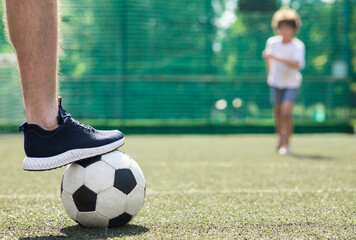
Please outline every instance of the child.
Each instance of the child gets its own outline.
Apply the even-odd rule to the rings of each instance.
[[[302,80],[302,76],[299,70],[305,67],[305,46],[298,38],[294,37],[301,25],[300,17],[294,10],[287,8],[282,8],[274,14],[271,26],[278,35],[272,37],[267,40],[266,47],[262,55],[266,59],[268,72],[268,84],[270,87],[270,96],[271,102],[274,107],[275,123],[275,127],[278,139],[278,146],[277,150],[279,154],[283,155],[291,153],[289,140],[293,130],[292,108],[297,99]]]

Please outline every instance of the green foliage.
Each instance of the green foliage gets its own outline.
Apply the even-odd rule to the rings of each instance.
[[[4,21],[1,21],[0,24],[0,53],[7,53],[12,51],[11,45],[9,43],[7,37],[5,33],[5,25]],[[0,20],[3,20],[4,4],[1,3],[0,6]]]
[[[84,0],[76,1],[62,0],[63,54],[61,58],[60,93],[64,98],[66,108],[79,118],[94,119],[122,119],[126,120],[139,119],[202,120],[214,122],[232,121],[272,120],[271,108],[269,101],[265,63],[261,56],[267,38],[274,34],[270,26],[273,11],[239,11],[238,1],[216,0],[210,1],[116,0],[102,1]],[[303,71],[304,82],[299,102],[297,118],[314,121],[310,110],[320,105],[325,109],[326,119],[347,122],[350,117],[350,110],[353,106],[350,100],[350,77],[355,77],[356,68],[355,17],[355,1],[290,0],[290,4],[301,16],[303,24],[298,36],[306,44],[306,67]],[[15,90],[19,87],[15,66],[13,69],[0,69],[0,122],[23,119],[23,106],[20,92]],[[349,67],[349,77],[337,79],[333,76],[333,67],[339,62],[344,63]],[[0,52],[12,51],[2,34],[0,40]],[[227,100],[227,108],[222,111],[216,109],[215,104],[222,99]],[[237,108],[232,105],[233,99],[241,99],[241,106]],[[4,31],[4,25],[0,25],[0,32]]]
[[[261,55],[266,39],[273,34],[270,27],[270,23],[273,12],[269,11],[242,12],[236,11],[237,6],[218,8],[219,3],[211,5],[209,1],[194,2],[190,1],[167,2],[163,1],[122,1],[114,0],[102,2],[98,8],[96,1],[82,0],[80,1],[63,1],[62,5],[63,31],[63,44],[64,54],[61,60],[62,71],[63,75],[81,79],[100,75],[143,74],[204,74],[215,73],[232,75],[265,75],[265,69]],[[307,44],[307,64],[304,75],[330,75],[332,64],[335,60],[351,61],[354,71],[354,56],[344,60],[344,53],[355,48],[354,33],[355,3],[348,1],[336,1],[332,3],[322,3],[318,1],[294,1],[290,4],[297,7],[303,21],[303,25],[298,36]],[[219,22],[226,12],[232,10],[237,19],[231,22],[231,26],[221,26]],[[10,47],[2,33],[0,40],[0,52],[10,51]],[[0,24],[0,32],[4,32],[4,25]],[[214,51],[213,44],[221,46]]]
[[[67,1],[63,3],[64,22],[63,26],[64,36],[64,47],[66,54],[62,60],[62,73],[82,78],[95,75],[132,74],[146,75],[151,74],[209,74],[213,73],[238,76],[265,75],[265,65],[261,55],[267,38],[273,35],[270,23],[273,11],[238,12],[235,5],[229,8],[214,1],[212,6],[208,1],[193,2],[189,1],[170,2],[160,1],[106,1],[101,7],[101,12],[95,7],[95,3],[89,0],[85,0],[78,2]],[[297,6],[297,10],[301,16],[303,25],[298,36],[306,44],[307,56],[307,64],[303,75],[330,75],[333,63],[339,59],[348,62],[352,59],[345,59],[345,55],[353,44],[352,37],[352,9],[342,1],[331,3],[312,2],[304,1],[292,1],[291,6]],[[226,13],[235,14],[236,20],[226,19]],[[87,8],[79,8],[83,4]]]
[[[351,30],[349,34],[349,37],[351,45],[352,52],[351,57],[351,61],[352,71],[354,79],[356,79],[356,46],[355,42],[356,36],[356,14],[352,14],[351,17],[350,28]],[[352,4],[350,12],[355,13],[356,11],[356,4]]]

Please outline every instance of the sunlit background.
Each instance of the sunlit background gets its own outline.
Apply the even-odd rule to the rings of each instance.
[[[60,90],[64,106],[75,118],[103,128],[119,127],[129,133],[164,132],[203,132],[207,133],[273,131],[273,117],[266,80],[266,65],[261,55],[267,39],[274,34],[270,25],[273,12],[282,6],[289,6],[300,14],[303,24],[297,36],[306,44],[306,66],[302,73],[304,79],[299,100],[294,109],[297,131],[351,131],[356,119],[356,0],[170,0],[101,0],[62,0],[62,18],[63,52],[60,62]],[[1,24],[0,53],[0,132],[10,132],[16,130],[15,126],[25,120],[19,78],[16,67],[16,58],[4,35],[4,26]]]

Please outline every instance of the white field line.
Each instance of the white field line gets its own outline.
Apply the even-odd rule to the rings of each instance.
[[[321,189],[300,189],[296,188],[294,189],[245,189],[225,190],[221,190],[215,191],[207,189],[206,190],[198,189],[177,190],[167,191],[160,191],[152,189],[147,189],[147,195],[174,194],[225,194],[238,193],[245,194],[247,193],[252,194],[275,193],[295,193],[299,194],[306,193],[339,193],[343,192],[348,193],[352,193],[356,192],[356,188],[351,188]],[[0,195],[0,199],[60,199],[59,194],[52,194],[54,195],[46,194],[15,194],[11,195]]]
[[[356,188],[352,188],[342,189],[341,188],[335,189],[300,189],[297,188],[293,189],[249,189],[221,190],[216,191],[207,189],[205,190],[199,189],[177,190],[169,191],[165,191],[147,190],[147,194],[149,195],[160,194],[178,194],[182,193],[189,194],[196,194],[194,193],[203,194],[217,194],[246,193],[256,194],[267,193],[299,193],[297,194],[306,193],[323,193],[323,192],[327,193],[348,192],[356,192]]]
[[[8,195],[0,195],[0,199],[34,199],[60,199],[59,194],[55,194],[51,195],[49,194],[10,194]]]
[[[212,162],[208,161],[204,162],[185,162],[182,166],[182,163],[178,163],[180,168],[192,168],[199,167],[220,168],[236,168],[247,167],[244,165],[239,164],[241,163],[235,162],[237,163],[229,162]],[[344,170],[351,171],[356,169],[356,165],[354,164],[345,165],[341,166],[333,166],[322,164],[321,165],[309,166],[307,167],[310,169],[331,170]],[[268,168],[282,169],[287,168],[291,168],[291,163],[287,162],[285,163],[272,163],[261,166],[259,167],[263,169]],[[161,167],[165,168],[168,167],[172,167],[171,163],[149,163],[148,165],[151,167]]]

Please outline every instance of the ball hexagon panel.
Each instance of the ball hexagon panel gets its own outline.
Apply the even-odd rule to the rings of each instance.
[[[129,168],[130,164],[130,160],[129,156],[122,152],[118,150],[102,155],[102,160],[107,163],[115,169],[124,168]]]
[[[95,211],[96,205],[97,194],[88,188],[84,185],[82,185],[73,195],[73,200],[79,212],[86,212]]]
[[[98,194],[97,198],[96,211],[101,215],[109,219],[115,218],[116,217],[124,213],[126,208],[126,206],[127,196],[123,193],[117,189],[113,187],[110,188]]]
[[[119,170],[115,170],[115,175],[114,184],[113,186],[119,190],[126,194],[128,194],[136,187],[137,183],[135,178],[133,174],[130,169],[117,169]]]
[[[143,173],[141,169],[135,160],[132,159],[130,163],[130,168],[135,177],[135,178],[137,182],[137,184],[138,184],[145,188],[145,179]]]
[[[71,164],[65,171],[62,181],[63,187],[63,191],[68,192],[66,193],[72,194],[81,186],[83,185],[84,179],[84,168],[81,166],[77,164]]]
[[[84,185],[91,189],[95,192],[98,193],[112,186],[114,181],[114,172],[115,170],[109,165],[103,161],[98,161],[94,163],[85,168],[84,181]]]
[[[75,162],[80,165],[84,168],[85,168],[101,160],[101,156],[99,155],[100,156],[96,156],[89,158],[84,159],[84,160],[79,161]]]
[[[144,203],[145,190],[142,186],[138,185],[134,188],[134,189],[127,197],[127,199],[126,212],[135,217],[143,205]]]
[[[62,192],[61,198],[62,202],[62,203],[66,211],[70,218],[75,219],[77,219],[78,211],[78,210],[73,200],[72,195],[65,192]]]
[[[96,212],[95,211],[93,212],[79,212],[78,214],[77,221],[84,226],[88,228],[104,228],[108,227],[109,223],[109,219],[107,219]]]
[[[111,228],[117,227],[121,227],[127,224],[132,218],[132,216],[131,215],[127,213],[124,213],[119,216],[115,218],[109,220],[109,224],[108,227]]]
[[[60,188],[60,197],[62,197],[63,187],[63,180],[64,176],[63,174]]]

